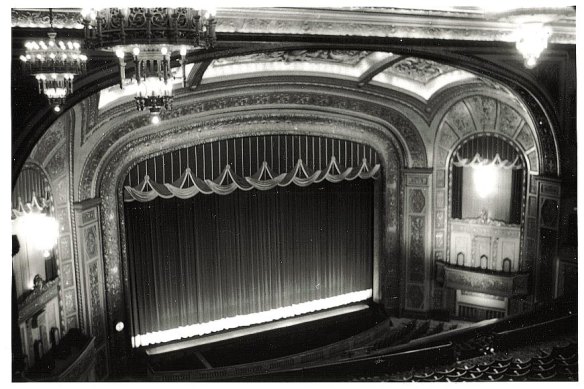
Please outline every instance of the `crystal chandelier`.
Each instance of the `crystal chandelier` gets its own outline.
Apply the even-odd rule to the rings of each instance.
[[[137,84],[136,103],[137,109],[141,111],[149,109],[154,124],[159,122],[159,115],[162,109],[172,110],[173,92],[173,83],[172,62],[174,56],[182,67],[183,75],[183,87],[186,87],[186,56],[189,51],[212,48],[216,42],[215,27],[216,23],[213,10],[201,11],[189,8],[106,8],[100,10],[84,9],[82,13],[85,30],[86,45],[91,48],[109,51],[115,53],[119,60],[120,88],[124,88],[126,76],[125,71],[127,57],[131,56],[135,70],[131,82]]]
[[[65,101],[66,97],[73,92],[73,80],[74,76],[84,73],[86,69],[87,56],[81,53],[79,42],[73,41],[56,41],[56,34],[53,29],[53,22],[52,9],[49,9],[49,13],[51,30],[48,34],[48,41],[27,41],[25,44],[25,54],[20,56],[24,71],[32,75],[37,79],[39,94],[45,94],[50,104],[56,112],[60,112],[60,107]]]

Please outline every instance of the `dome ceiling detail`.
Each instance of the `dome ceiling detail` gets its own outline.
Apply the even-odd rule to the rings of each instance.
[[[436,91],[450,84],[476,77],[470,73],[451,66],[422,58],[403,56],[385,52],[374,52],[350,50],[296,50],[292,51],[279,51],[216,59],[209,66],[204,75],[201,84],[207,84],[232,79],[272,75],[315,75],[327,77],[348,79],[359,82],[362,77],[382,65],[387,64],[372,80],[375,85],[388,88],[398,88],[424,100],[429,100]]]
[[[405,57],[384,71],[384,73],[389,73],[389,74],[409,79],[420,83],[425,84],[442,75],[457,70],[457,69],[448,65],[442,64],[426,59],[414,57]]]

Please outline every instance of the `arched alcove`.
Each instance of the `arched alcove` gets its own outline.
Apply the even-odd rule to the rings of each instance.
[[[521,284],[521,293],[498,292],[510,299],[504,305],[493,303],[496,308],[493,314],[515,312],[525,306],[525,296],[532,293],[527,287],[527,277],[537,278],[535,257],[538,250],[537,243],[539,239],[537,216],[539,212],[536,195],[540,189],[540,175],[545,154],[550,154],[542,145],[544,141],[539,138],[531,115],[518,100],[512,100],[492,93],[466,96],[447,103],[439,116],[435,118],[436,137],[434,152],[435,201],[433,235],[434,245],[434,260],[438,265],[436,272],[437,283],[434,289],[436,308],[446,307],[454,312],[454,301],[473,300],[467,297],[461,298],[459,291],[453,296],[454,285],[452,272],[442,267],[443,263],[457,264],[458,253],[464,252],[464,266],[481,266],[479,251],[481,244],[487,245],[489,253],[497,253],[501,258],[491,258],[494,254],[486,255],[486,268],[497,272],[502,271],[502,258],[517,256],[519,262],[512,262],[513,271],[523,274],[508,282]],[[460,209],[453,210],[453,193],[461,190],[453,187],[459,177],[453,177],[453,162],[458,161],[456,153],[469,142],[480,138],[493,140],[492,144],[501,149],[492,152],[504,153],[510,150],[520,159],[525,172],[521,182],[521,207],[516,205],[514,221],[518,232],[497,232],[492,236],[485,229],[482,233],[488,241],[475,235],[467,245],[461,233],[474,227],[459,225]],[[501,234],[515,235],[519,239],[516,255],[505,252],[512,243],[501,239]],[[481,220],[480,213],[473,216],[481,226],[496,225],[504,229],[505,223],[491,220],[486,216]],[[469,282],[475,275],[461,273],[456,275],[460,282]],[[470,287],[475,291],[489,291],[488,287],[478,287]],[[462,248],[455,247],[457,239]],[[470,279],[462,281],[466,277]]]

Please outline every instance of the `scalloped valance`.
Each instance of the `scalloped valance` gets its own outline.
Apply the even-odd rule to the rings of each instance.
[[[376,151],[371,146],[345,139],[308,135],[286,134],[275,134],[226,139],[184,147],[153,156],[139,162],[130,169],[123,184],[125,202],[137,201],[144,202],[151,201],[158,197],[166,199],[174,198],[187,199],[200,193],[227,195],[238,189],[245,191],[253,189],[267,190],[292,184],[303,187],[315,183],[326,181],[335,183],[360,178],[364,179],[375,178],[380,169],[379,158]]]
[[[186,168],[181,176],[175,182],[162,184],[151,180],[149,175],[145,175],[142,181],[135,186],[125,186],[124,201],[129,202],[135,201],[146,202],[151,201],[158,197],[166,199],[176,197],[183,199],[188,199],[200,193],[227,195],[238,189],[246,191],[252,189],[269,190],[278,186],[283,187],[293,184],[303,187],[326,180],[335,183],[343,181],[349,181],[359,178],[363,179],[376,178],[381,165],[377,164],[372,166],[368,163],[367,158],[363,158],[361,164],[357,167],[350,167],[344,168],[340,167],[335,156],[331,156],[330,161],[324,170],[313,170],[306,166],[302,159],[298,159],[292,170],[276,175],[265,160],[261,165],[261,168],[250,177],[241,177],[234,173],[230,164],[227,164],[219,176],[213,180],[201,178],[194,176],[190,168]]]
[[[485,167],[489,166],[497,168],[518,170],[523,168],[520,158],[517,155],[512,162],[506,159],[502,159],[498,153],[492,159],[480,157],[482,156],[479,153],[475,154],[473,158],[465,158],[461,157],[459,153],[455,153],[455,159],[453,162],[454,166],[459,167]]]

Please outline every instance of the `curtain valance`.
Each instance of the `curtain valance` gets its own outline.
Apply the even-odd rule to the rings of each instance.
[[[326,168],[322,170],[312,170],[299,158],[291,171],[276,175],[265,160],[261,165],[261,168],[250,177],[241,177],[234,173],[230,164],[227,164],[219,176],[214,179],[202,179],[192,174],[191,168],[186,168],[183,174],[178,179],[171,183],[158,183],[150,179],[149,175],[145,175],[142,181],[135,186],[125,186],[124,201],[129,202],[134,201],[147,202],[159,197],[166,199],[176,197],[183,199],[188,199],[200,193],[227,195],[238,189],[246,191],[253,189],[264,190],[269,190],[278,186],[284,187],[293,183],[298,186],[303,187],[326,180],[333,183],[344,181],[349,181],[359,178],[363,179],[376,178],[380,168],[379,163],[371,167],[366,157],[362,159],[360,166],[343,168],[338,163],[336,157],[332,156]]]
[[[490,166],[498,168],[507,169],[511,169],[515,170],[522,169],[522,165],[519,156],[515,156],[514,160],[510,161],[506,159],[502,159],[499,154],[495,154],[494,158],[490,159],[481,157],[480,153],[476,153],[473,158],[463,158],[459,153],[455,153],[455,158],[453,162],[454,166],[459,167],[470,167],[474,168],[479,167],[485,167]]]

